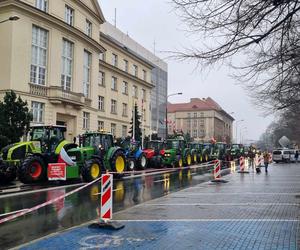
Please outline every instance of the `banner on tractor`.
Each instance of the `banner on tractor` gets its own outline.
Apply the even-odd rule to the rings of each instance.
[[[66,164],[64,163],[52,163],[48,164],[48,180],[66,180]]]

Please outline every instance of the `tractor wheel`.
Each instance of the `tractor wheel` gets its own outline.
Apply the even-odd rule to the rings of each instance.
[[[181,168],[183,167],[183,161],[181,156],[179,156],[178,161],[176,163],[176,167]]]
[[[203,156],[201,154],[199,157],[199,162],[202,163],[203,161]]]
[[[192,156],[188,153],[185,158],[185,162],[187,166],[190,166],[192,163]]]
[[[47,169],[43,159],[40,156],[34,155],[27,157],[23,162],[19,168],[19,180],[24,183],[31,183],[45,181],[47,177]]]
[[[118,174],[123,174],[124,170],[125,172],[126,165],[125,156],[123,152],[119,150],[112,156],[111,160],[111,164],[112,170]]]
[[[192,157],[192,160],[193,164],[197,164],[197,155],[195,152]]]
[[[209,161],[209,158],[207,154],[206,154],[204,158],[204,161],[207,162]]]
[[[16,166],[6,166],[6,164],[4,163],[0,163],[0,185],[7,184],[8,184],[15,180],[17,176],[16,170]]]
[[[155,157],[153,163],[154,161],[154,167],[157,168],[161,168],[162,166],[162,158],[159,156],[157,156]]]
[[[128,167],[127,167],[129,171],[131,171],[135,170],[135,160],[133,159],[129,159],[128,162]]]
[[[143,152],[138,159],[137,162],[137,167],[142,170],[146,169],[148,164],[148,161],[145,154]]]
[[[86,161],[81,170],[81,174],[84,181],[86,182],[90,182],[100,177],[102,173],[103,169],[101,162],[97,159],[94,158],[87,161]]]

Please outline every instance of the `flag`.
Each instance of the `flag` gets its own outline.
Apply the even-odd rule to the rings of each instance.
[[[58,163],[64,163],[69,166],[73,166],[75,165],[75,161],[74,163],[73,161],[68,155],[64,148],[62,146],[62,148],[59,155],[58,159]]]

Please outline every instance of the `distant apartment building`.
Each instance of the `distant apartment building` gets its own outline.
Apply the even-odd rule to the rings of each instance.
[[[147,62],[153,67],[149,76],[151,80],[153,87],[151,91],[151,98],[150,102],[145,103],[151,111],[150,117],[151,121],[150,127],[151,133],[158,133],[158,137],[164,137],[165,133],[165,124],[167,96],[168,80],[168,64],[158,57],[153,53],[146,49],[135,41],[129,36],[118,29],[110,23],[107,22],[102,25],[102,32],[115,41],[121,45],[126,50],[130,53],[134,54],[138,57]],[[124,68],[125,66],[127,62],[124,62]],[[141,101],[137,104],[141,105]],[[121,60],[121,65],[123,62]]]
[[[212,98],[208,97],[203,99],[197,98],[191,98],[189,103],[179,103],[173,104],[169,103],[167,108],[168,112],[168,134],[172,134],[174,130],[181,130],[185,133],[189,133],[194,140],[207,141],[211,140],[213,138],[219,141],[232,142],[232,126],[234,118],[220,107]]]
[[[105,20],[97,0],[1,0],[0,5],[0,21],[5,20],[11,16],[17,15],[20,19],[14,22],[7,22],[0,24],[0,34],[4,34],[0,40],[0,99],[2,99],[6,91],[13,90],[29,103],[33,116],[32,124],[54,124],[67,126],[67,138],[71,139],[84,131],[103,129],[112,132],[116,137],[127,136],[129,129],[133,102],[143,103],[143,127],[146,134],[150,133],[151,128],[150,95],[152,87],[151,78],[153,65],[137,54],[127,50],[126,46],[111,37],[105,32],[100,31]]]

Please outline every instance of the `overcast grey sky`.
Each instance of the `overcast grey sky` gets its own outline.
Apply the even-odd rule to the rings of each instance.
[[[249,139],[258,139],[268,125],[272,122],[273,117],[264,117],[261,110],[254,106],[241,86],[237,85],[235,80],[230,78],[229,74],[231,70],[225,66],[213,69],[204,72],[200,69],[195,69],[196,62],[181,62],[167,59],[169,80],[168,83],[168,93],[183,92],[183,96],[174,96],[169,99],[170,102],[185,102],[194,97],[204,98],[210,96],[222,106],[228,113],[234,112],[233,116],[237,121],[242,119],[245,121],[238,124],[238,137],[240,134],[240,129],[242,129],[243,137]],[[154,41],[156,41],[156,54],[163,59],[168,55],[161,51],[174,51],[179,50],[190,45],[195,45],[191,37],[185,32],[180,20],[173,10],[170,1],[160,0],[98,0],[107,21],[114,24],[114,19],[115,7],[117,10],[117,27],[122,31],[131,37],[150,51],[154,51]]]

